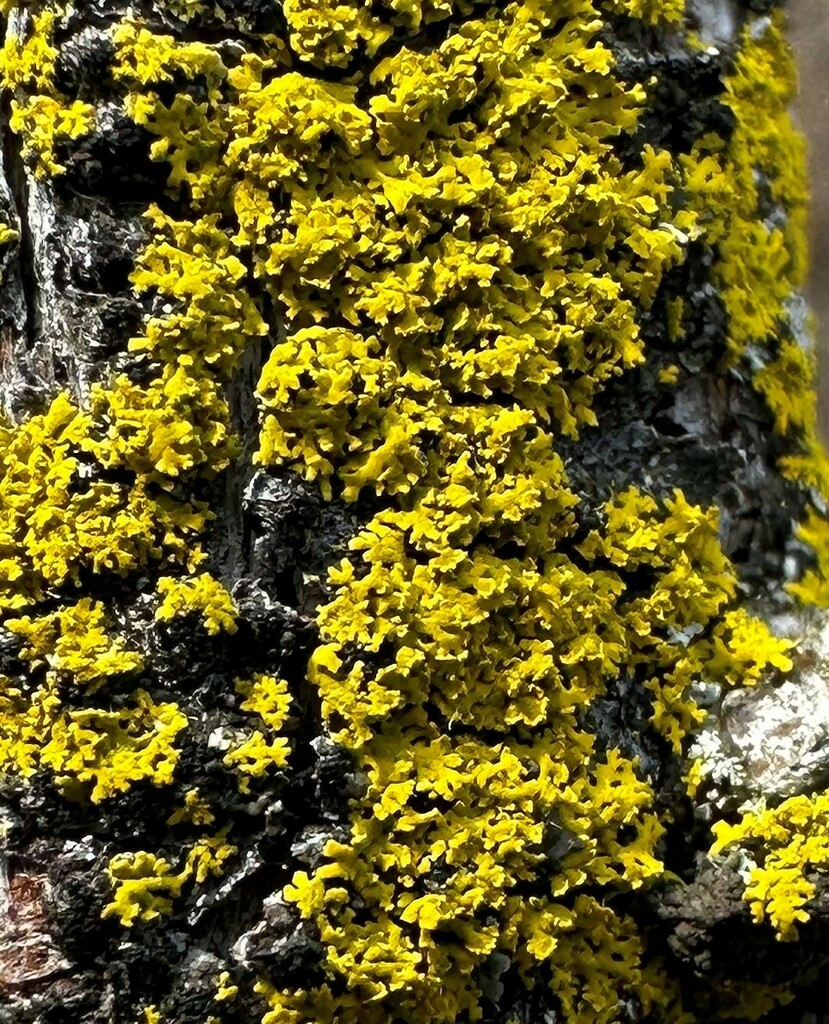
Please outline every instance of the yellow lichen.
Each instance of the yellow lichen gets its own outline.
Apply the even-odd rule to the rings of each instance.
[[[50,769],[56,783],[71,799],[88,799],[97,802],[125,791],[135,782],[149,779],[158,785],[170,784],[178,757],[174,740],[187,723],[187,718],[174,703],[156,704],[144,690],[135,691],[130,701],[117,711],[100,708],[71,709],[64,704],[52,680],[28,693],[8,680],[0,698],[0,770],[28,777],[43,768]]]
[[[90,415],[73,404],[66,395],[56,396],[46,413],[31,418],[15,430],[0,427],[0,611],[19,611],[42,599],[49,588],[75,583],[83,571],[126,573],[160,559],[194,566],[202,555],[195,541],[209,516],[204,506],[152,492],[148,476],[139,473],[133,481],[113,481],[100,476],[90,478],[85,464],[89,455],[103,449]],[[104,458],[115,461],[113,452]]]
[[[15,229],[4,223],[0,223],[0,246],[6,245],[18,240],[19,238],[19,232]]]
[[[328,732],[353,750],[370,786],[353,811],[349,842],[328,844],[325,863],[312,874],[298,873],[284,894],[320,929],[328,984],[294,994],[260,984],[275,1021],[382,1019],[381,1004],[438,1022],[477,1012],[472,972],[495,949],[520,957],[528,981],[542,966],[569,1019],[615,1020],[621,986],[676,1021],[684,1017],[669,984],[653,969],[635,927],[601,903],[601,894],[649,884],[663,876],[651,790],[616,749],[601,755],[575,718],[623,671],[633,671],[653,697],[653,723],[679,753],[702,714],[689,694],[699,674],[732,685],[791,668],[786,649],[758,620],[736,614],[736,578],[718,543],[716,512],[691,505],[680,492],[663,504],[632,488],[608,502],[600,526],[579,544],[579,563],[565,553],[577,503],[553,443],[594,423],[593,398],[606,380],[644,359],[636,318],[706,212],[671,210],[673,171],[669,155],[645,149],[639,169],[626,173],[613,153],[612,138],[633,128],[645,93],[619,86],[591,3],[508,5],[498,20],[471,5],[284,5],[292,50],[311,65],[346,68],[358,51],[370,58],[385,42],[460,11],[466,20],[428,53],[402,48],[373,67],[368,100],[354,81],[334,82],[284,67],[285,49],[268,46],[228,70],[209,49],[123,29],[124,81],[142,86],[130,100],[132,116],[158,138],[153,155],[171,164],[170,186],[191,203],[190,222],[157,219],[156,251],[196,252],[144,261],[142,288],[162,279],[175,307],[133,344],[149,356],[197,369],[230,367],[263,326],[239,305],[241,268],[249,268],[285,319],[257,388],[264,409],[259,462],[287,466],[352,501],[369,488],[391,500],[354,538],[350,556],[330,573],[331,598],[317,614],[322,640],[310,663]],[[544,825],[554,815],[566,846],[551,888],[522,918],[516,887],[536,876]],[[201,99],[162,100],[158,88],[173,70],[204,87]],[[647,21],[678,22],[682,5],[608,4]],[[442,861],[451,873],[437,887],[427,879]],[[544,34],[555,18],[567,19],[567,32]],[[672,336],[678,337],[683,310],[674,302]],[[597,898],[569,894],[587,881]],[[372,913],[355,917],[353,895]]]
[[[209,803],[199,792],[197,787],[186,792],[183,805],[177,807],[166,821],[166,825],[173,826],[184,822],[198,825],[205,824],[212,824],[215,820],[215,816],[212,811]]]
[[[679,166],[669,153],[644,147],[635,166],[623,163],[617,141],[635,130],[647,90],[622,83],[601,32],[608,12],[679,29],[680,0],[540,0],[491,6],[471,0],[286,1],[284,37],[256,36],[248,53],[192,38],[220,6],[179,0],[172,13],[191,19],[187,43],[149,30],[133,14],[114,30],[114,78],[130,117],[154,137],[151,156],[167,163],[177,214],[148,209],[151,239],[137,260],[131,283],[150,311],[129,346],[145,377],[106,376],[81,407],[59,395],[46,413],[0,435],[0,616],[20,641],[33,678],[9,680],[0,699],[2,767],[26,776],[46,767],[70,797],[100,800],[141,779],[169,783],[187,710],[138,692],[115,711],[66,704],[66,681],[90,692],[134,668],[114,607],[67,597],[88,572],[150,575],[159,623],[192,613],[212,636],[234,632],[239,611],[227,589],[202,566],[207,507],[181,496],[209,486],[237,454],[222,387],[252,347],[272,335],[257,392],[261,408],[260,465],[286,468],[351,503],[372,492],[380,498],[329,575],[308,675],[327,735],[351,751],[365,784],[343,839],[327,843],[316,869],[296,872],[282,895],[319,934],[324,982],[306,990],[258,982],[269,1024],[380,1024],[393,1018],[442,1024],[481,1016],[478,973],[495,953],[509,957],[528,986],[547,986],[570,1024],[615,1023],[624,1000],[667,1024],[689,1021],[678,986],[616,897],[669,879],[662,860],[666,821],[637,761],[594,736],[584,723],[622,680],[649,706],[651,726],[680,758],[704,714],[693,699],[695,682],[748,686],[792,669],[791,646],[740,607],[737,578],[717,538],[717,509],[695,506],[679,491],[661,501],[635,486],[614,493],[583,530],[583,501],[571,488],[557,442],[596,425],[595,399],[607,382],[648,358],[638,322],[693,236],[717,250],[713,276],[728,311],[731,366],[760,346],[771,354],[754,381],[786,435],[809,435],[811,415],[798,397],[813,371],[790,338],[773,342],[803,268],[799,150],[783,113],[790,89],[777,19],[745,38],[724,94],[739,123],[732,141],[705,135]],[[108,867],[114,896],[103,913],[128,925],[170,915],[187,885],[218,873],[233,852],[224,831],[192,840],[179,870],[162,852],[115,853]],[[22,111],[16,127],[54,173],[35,113],[51,110],[58,132],[79,131],[84,114],[55,108],[53,16],[35,15],[35,39],[8,43],[3,73]],[[232,740],[223,760],[239,772],[241,792],[287,763],[288,684],[266,668],[236,686],[262,725]],[[753,897],[784,928],[802,913],[803,881],[760,878]],[[188,787],[166,820],[180,834],[212,825],[220,807]],[[809,441],[782,466],[798,482],[829,479]],[[784,227],[762,223],[758,166],[787,217]],[[667,337],[678,344],[687,312],[681,299],[667,299]],[[756,990],[745,996],[746,1015],[782,995]],[[405,46],[407,38],[440,24],[434,47]],[[820,578],[805,577],[801,597],[825,596]],[[829,558],[816,515],[805,526]],[[692,795],[703,769],[692,763],[684,779]],[[675,363],[659,371],[667,387],[681,376]],[[223,973],[217,1000],[236,995]]]
[[[788,109],[796,87],[792,56],[783,34],[782,15],[778,12],[770,19],[754,21],[745,28],[733,71],[726,77],[723,102],[735,112],[735,129],[728,142],[710,132],[697,141],[690,156],[683,158],[690,206],[696,211],[703,240],[718,247],[712,276],[728,312],[728,342],[732,359],[742,356],[750,345],[769,347],[777,335],[791,291],[803,286],[807,261],[805,221],[807,196],[803,137],[792,126]],[[764,185],[769,189],[771,202],[779,205],[783,224],[765,217],[760,203]],[[809,396],[801,396],[806,409]]]
[[[57,15],[55,11],[45,10],[31,17],[25,39],[9,32],[0,54],[0,87],[12,94],[9,128],[23,139],[23,155],[34,160],[35,173],[39,176],[56,175],[65,170],[56,157],[56,147],[86,135],[94,128],[94,106],[79,100],[67,101],[54,86],[57,50],[52,41]]]
[[[231,983],[230,978],[230,972],[224,971],[216,978],[216,990],[215,1000],[218,1002],[226,1002],[235,1000],[236,996],[238,995],[239,989],[238,985]]]
[[[816,891],[814,882],[806,877],[806,872],[829,868],[829,793],[823,792],[814,796],[800,795],[785,800],[777,807],[769,809],[762,805],[744,814],[736,824],[717,822],[713,827],[715,842],[710,852],[712,857],[737,844],[748,849],[757,858],[749,870],[745,898],[750,902],[753,915],[758,922],[768,919],[782,941],[797,939],[797,924],[809,920],[807,905]]]
[[[76,603],[58,611],[35,617],[29,616],[7,619],[5,623],[6,628],[23,639],[20,655],[34,668],[40,665],[48,665],[58,678],[68,677],[75,683],[83,685],[86,691],[92,693],[106,683],[110,676],[139,671],[143,666],[143,658],[137,652],[129,651],[121,638],[112,636],[104,604],[85,597]]]
[[[169,622],[178,617],[194,613],[200,617],[206,631],[213,636],[223,632],[234,633],[238,627],[236,621],[238,610],[232,597],[225,587],[207,572],[195,576],[183,577],[162,577],[158,580],[157,591],[162,599],[156,611],[156,620],[163,622]]]
[[[112,901],[106,905],[102,913],[102,917],[117,917],[122,925],[129,927],[136,923],[149,922],[173,912],[174,902],[181,894],[187,883],[201,884],[211,875],[221,875],[225,861],[236,853],[236,847],[226,842],[226,829],[213,836],[200,838],[187,851],[182,867],[178,872],[174,872],[169,861],[146,851],[118,854],[111,859],[107,868],[107,874],[114,890]]]
[[[286,766],[290,750],[289,740],[280,734],[285,722],[291,703],[287,683],[275,677],[259,674],[248,680],[236,680],[236,691],[245,696],[240,709],[257,714],[265,731],[257,728],[241,742],[232,744],[224,757],[224,763],[235,768],[241,775],[239,782],[240,791],[246,793],[250,791],[250,777],[259,778],[272,768],[280,768]]]

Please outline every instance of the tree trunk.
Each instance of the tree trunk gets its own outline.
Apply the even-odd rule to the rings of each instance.
[[[818,437],[807,281],[805,149],[789,118],[795,79],[780,6],[766,0],[262,0],[56,3],[3,1],[0,184],[0,778],[1,820],[0,1021],[72,1024],[395,1024],[769,1021],[815,1023],[829,1016],[819,980],[829,958],[829,465]]]

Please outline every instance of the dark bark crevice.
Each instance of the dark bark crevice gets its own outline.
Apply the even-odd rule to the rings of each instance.
[[[29,352],[36,347],[38,336],[38,285],[35,260],[35,246],[29,218],[29,187],[23,160],[21,138],[10,128],[11,102],[9,95],[5,93],[0,104],[0,140],[3,152],[3,165],[9,192],[13,202],[19,234],[18,251],[19,256],[18,265],[25,309],[25,347]]]

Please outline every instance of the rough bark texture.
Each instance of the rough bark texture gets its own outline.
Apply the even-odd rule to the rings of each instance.
[[[703,0],[666,4],[568,2],[558,22],[545,4],[447,4],[420,27],[398,5],[351,3],[336,11],[363,11],[391,30],[374,54],[370,31],[324,43],[335,7],[319,3],[320,41],[302,21],[304,5],[259,2],[120,5],[99,0],[58,11],[48,5],[2,3],[7,39],[0,166],[0,218],[15,234],[0,243],[0,400],[8,417],[6,480],[27,464],[33,508],[69,505],[90,486],[129,509],[140,486],[151,507],[197,517],[199,501],[213,514],[195,530],[172,518],[119,569],[88,556],[116,514],[74,544],[65,573],[40,566],[37,529],[0,522],[0,672],[4,690],[0,905],[0,1021],[16,1024],[205,1024],[209,1022],[437,1024],[481,1018],[486,1022],[699,1021],[726,1019],[812,1024],[829,1019],[821,979],[829,961],[828,828],[802,869],[816,887],[794,941],[780,941],[769,918],[755,923],[746,895],[746,869],[767,855],[755,844],[709,857],[714,821],[739,822],[744,806],[777,806],[800,794],[817,803],[829,783],[829,630],[818,581],[800,604],[785,587],[824,570],[819,543],[797,530],[812,514],[826,531],[819,469],[786,473],[780,459],[815,455],[808,378],[786,371],[780,354],[809,344],[798,272],[771,264],[788,289],[763,333],[744,328],[723,252],[748,229],[739,219],[720,233],[704,224],[727,218],[721,190],[693,192],[698,140],[715,135],[727,147],[747,110],[728,92],[741,56],[779,17],[773,3]],[[313,874],[357,844],[351,829],[400,812],[447,814],[450,801],[422,786],[391,813],[382,804],[397,778],[375,779],[367,749],[307,665],[334,631],[319,616],[348,586],[326,574],[350,557],[357,579],[369,572],[348,543],[385,514],[414,514],[429,504],[417,488],[447,488],[448,471],[406,488],[350,487],[345,447],[317,480],[298,457],[268,456],[258,434],[266,414],[289,417],[261,382],[276,348],[312,324],[261,252],[286,236],[229,245],[241,268],[232,287],[256,308],[255,329],[219,310],[204,337],[236,349],[212,362],[182,342],[193,324],[176,327],[182,367],[217,392],[186,407],[195,429],[169,444],[173,460],[152,448],[176,399],[168,396],[146,421],[113,411],[99,392],[124,372],[137,407],[170,362],[155,350],[145,359],[128,342],[193,298],[168,279],[137,283],[132,271],[159,238],[190,253],[210,246],[189,229],[201,216],[229,240],[244,222],[235,198],[228,109],[244,109],[225,76],[253,52],[265,62],[262,87],[291,72],[331,89],[350,88],[367,110],[381,59],[435,52],[474,17],[502,25],[521,7],[548,12],[535,51],[590,15],[602,21],[588,41],[613,53],[612,82],[644,86],[637,119],[607,141],[607,179],[648,175],[644,146],[669,155],[669,199],[655,189],[648,250],[665,244],[665,256],[617,274],[620,248],[591,239],[572,246],[581,267],[606,256],[602,272],[619,281],[618,304],[631,303],[644,359],[613,356],[582,406],[593,411],[569,430],[551,405],[533,426],[564,463],[572,510],[535,521],[522,534],[507,511],[460,546],[528,572],[566,555],[573,572],[622,574],[627,638],[635,635],[633,604],[665,587],[668,607],[650,639],[675,653],[653,661],[632,641],[612,672],[593,653],[567,682],[576,707],[567,723],[594,743],[585,788],[616,751],[626,766],[619,792],[646,785],[649,802],[607,812],[613,837],[575,830],[566,801],[536,810],[526,863],[504,885],[509,911],[493,895],[432,925],[404,915],[408,890],[423,898],[461,891],[446,857],[411,883],[399,863],[375,874],[400,900],[381,917],[354,869],[347,912],[331,909],[331,933],[286,890],[298,870]],[[797,646],[763,663],[708,652],[660,726],[654,705],[683,650],[716,637],[725,610],[742,609]],[[538,723],[454,722],[440,693],[404,724],[398,761],[430,730],[498,752],[507,743],[541,760],[558,712]],[[589,861],[581,882],[568,875],[591,844],[625,851],[653,813],[665,829],[648,852],[662,865],[641,876],[626,866],[610,884]],[[423,960],[399,986],[336,960],[352,934],[356,960],[370,963],[379,945],[357,946],[375,925],[380,938],[398,928]],[[250,716],[236,682],[285,680],[289,718],[271,692],[260,698],[258,736],[286,747],[249,778],[229,756],[251,737]],[[630,505],[671,554],[660,568],[632,533],[601,561],[590,537],[609,535],[613,499],[631,488],[659,503]],[[129,61],[113,33],[123,21],[195,48],[156,75],[118,73]],[[757,160],[757,251],[801,214],[768,161]],[[572,909],[576,924],[560,927],[558,952],[528,956],[532,930],[508,938],[518,905]],[[699,555],[665,510],[679,489],[692,507],[717,508],[718,554]],[[93,421],[43,443],[20,440],[63,390]],[[689,573],[693,602],[722,553],[735,574],[710,612],[674,617],[687,595],[667,575]],[[483,235],[484,194],[446,202],[426,240],[443,239],[466,216],[476,243]],[[395,641],[366,645],[350,634],[336,650],[346,670],[380,671]],[[522,384],[508,379],[481,396],[456,388],[450,407],[523,408]],[[148,748],[176,712],[187,718],[169,752],[116,776],[115,758]],[[178,94],[204,106],[165,153],[157,148]],[[296,270],[300,301],[325,303],[342,281]],[[145,734],[125,740],[104,715],[139,721],[140,693],[153,704]],[[56,100],[47,129],[14,121],[33,96]],[[56,498],[37,482],[63,460],[73,460],[71,483]],[[49,134],[72,103],[89,104],[85,131]],[[346,105],[312,144],[333,164]],[[744,289],[766,294],[772,285],[744,254],[736,258]],[[80,632],[53,618],[87,600],[104,609],[105,626],[86,608]],[[41,38],[54,54],[20,72],[22,41]],[[187,592],[168,616],[161,579],[220,590]],[[274,179],[254,200],[287,209],[291,187]],[[439,311],[477,295],[474,275],[447,298],[428,298]],[[328,399],[297,356],[298,396]],[[299,150],[294,127],[264,142],[265,153]],[[376,712],[370,727],[389,744],[398,709]],[[563,390],[582,387],[582,366],[562,360]],[[418,452],[440,451],[440,425],[430,422]],[[119,883],[154,881],[118,909]],[[152,203],[181,228],[178,235],[143,216]],[[237,446],[205,439],[214,423],[229,427]],[[533,109],[521,142],[551,128]],[[407,329],[389,313],[359,332]],[[110,672],[99,665],[127,650],[141,659]],[[458,625],[459,645],[482,663],[487,656]],[[213,193],[199,196],[198,173],[212,164]],[[65,730],[85,721],[78,761]],[[567,521],[555,548],[536,537]],[[157,106],[145,117],[130,101],[149,94]],[[487,852],[499,844],[493,819],[483,827]],[[370,266],[378,278],[395,262],[387,253]],[[446,123],[447,138],[468,107],[459,103]],[[111,645],[84,652],[97,628]],[[202,133],[227,132],[214,154]],[[12,510],[20,492],[7,485],[0,498]],[[53,512],[44,532],[71,529]],[[310,416],[309,445],[325,430]],[[534,772],[524,766],[520,784],[531,792]],[[404,586],[391,576],[377,599]],[[456,974],[475,995],[456,997]],[[360,234],[338,236],[334,255]],[[702,780],[686,783],[696,758]],[[186,276],[172,257],[168,277]],[[579,105],[579,80],[565,101]],[[569,932],[586,936],[574,953]],[[536,202],[554,202],[546,184]],[[690,209],[704,227],[680,219]]]

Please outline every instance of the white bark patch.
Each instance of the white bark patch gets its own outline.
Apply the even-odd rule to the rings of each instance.
[[[706,45],[715,47],[732,43],[736,37],[739,25],[734,0],[689,0],[688,11],[696,25],[701,41]]]
[[[721,727],[743,768],[745,783],[759,795],[785,797],[814,789],[829,778],[829,677],[816,673],[805,673],[776,687],[762,686],[753,690],[746,689],[730,692],[723,701]]]
[[[714,708],[692,747],[691,756],[702,758],[704,773],[715,787],[708,797],[717,806],[729,798],[777,801],[799,793],[815,792],[829,784],[829,613],[806,610],[775,616],[769,623],[775,633],[797,640],[795,670],[782,680],[770,679],[755,687],[731,690],[723,696],[718,710]]]

